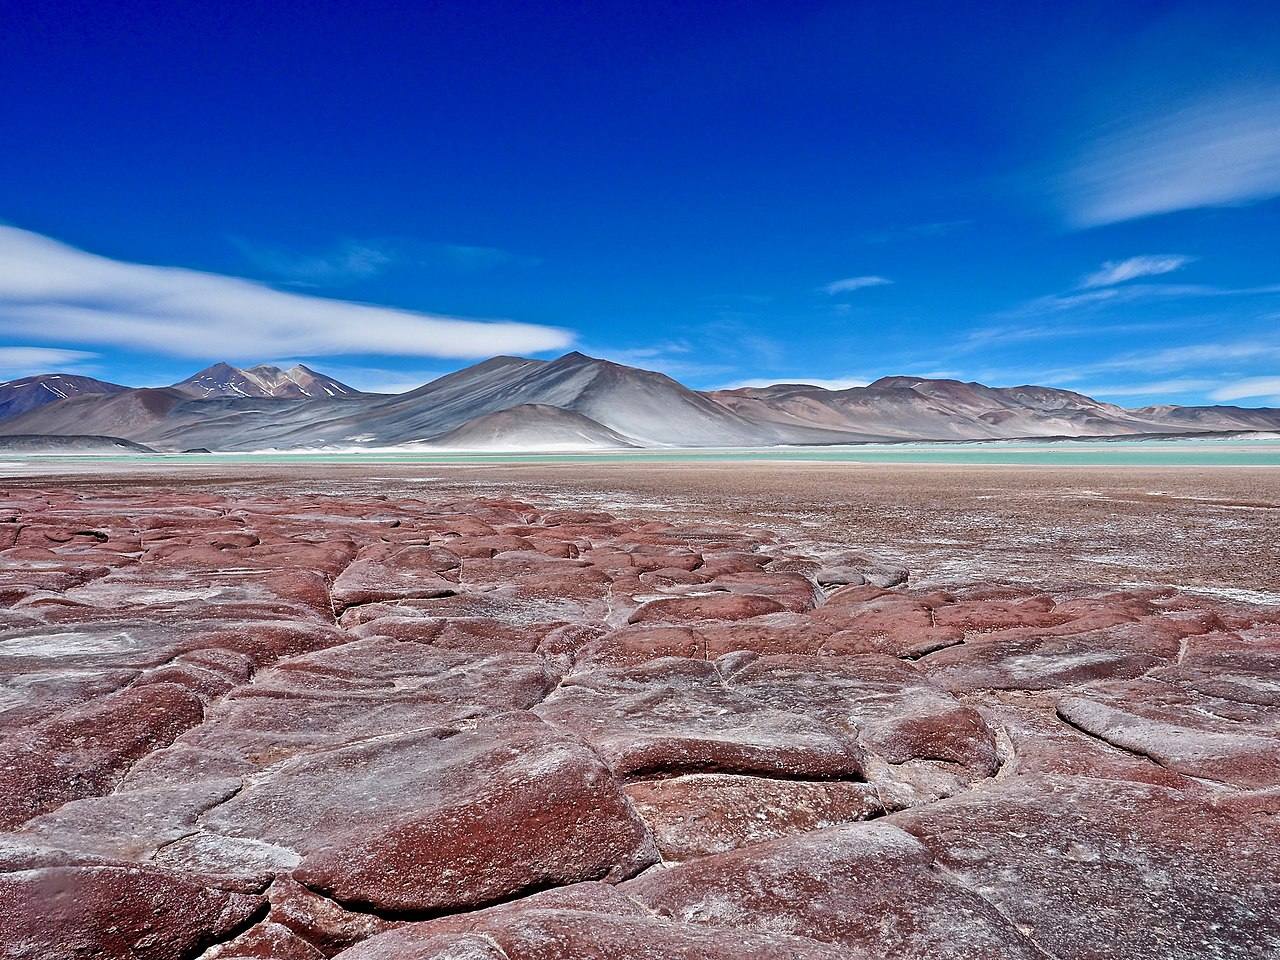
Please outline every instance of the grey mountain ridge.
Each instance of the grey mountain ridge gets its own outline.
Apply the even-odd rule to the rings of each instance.
[[[171,387],[83,391],[0,419],[0,435],[91,435],[122,438],[161,450],[232,450],[338,448],[355,449],[410,445],[484,449],[522,449],[579,444],[584,448],[635,447],[732,447],[917,440],[969,440],[1047,437],[1112,437],[1280,430],[1280,410],[1268,408],[1159,406],[1128,409],[1067,390],[1029,385],[997,389],[973,382],[888,376],[867,386],[835,391],[800,383],[704,392],[689,389],[668,376],[572,352],[552,361],[500,356],[472,365],[400,395],[365,394],[300,365],[288,370],[263,365],[243,370],[219,363]]]
[[[0,453],[13,453],[30,455],[53,454],[79,455],[84,454],[154,453],[155,451],[144,445],[114,437],[83,435],[11,435],[0,437]]]
[[[107,395],[127,391],[128,387],[81,375],[50,373],[16,379],[0,384],[0,418],[13,416],[66,398],[90,394]]]

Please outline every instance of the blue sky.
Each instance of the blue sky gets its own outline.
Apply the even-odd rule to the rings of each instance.
[[[1280,404],[1280,12],[1274,3],[1110,3],[953,5],[900,3],[402,4],[72,4],[53,1],[7,9],[0,49],[0,378],[59,368],[131,383],[169,383],[210,362],[305,361],[365,389],[404,389],[495,352],[551,357],[570,348],[666,372],[696,387],[803,379],[842,385],[902,373],[1070,387],[1130,405],[1160,401]]]

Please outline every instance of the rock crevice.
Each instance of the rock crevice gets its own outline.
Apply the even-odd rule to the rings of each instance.
[[[1092,940],[1117,957],[1246,957],[1280,949],[1280,923],[1266,905],[1280,900],[1280,613],[1161,591],[1036,590],[965,582],[927,589],[839,544],[802,543],[719,516],[658,521],[495,498],[449,499],[215,486],[185,490],[11,489],[0,504],[8,523],[0,567],[0,918],[15,955],[379,960],[472,957],[518,960],[579,956],[959,960],[977,957],[1089,960]]]

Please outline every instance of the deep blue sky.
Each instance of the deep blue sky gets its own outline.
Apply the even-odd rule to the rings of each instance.
[[[894,372],[1063,385],[1120,401],[1280,403],[1280,13],[1275,3],[914,4],[910,3],[504,4],[117,4],[8,4],[0,28],[0,220],[11,228],[0,239],[0,378],[57,366],[133,383],[170,382],[211,361],[305,361],[364,387],[404,388],[493,352],[553,355],[571,347],[667,372],[697,387],[803,378],[858,382]],[[492,328],[420,319],[416,313],[515,323]],[[317,297],[394,308],[366,311],[312,300]]]

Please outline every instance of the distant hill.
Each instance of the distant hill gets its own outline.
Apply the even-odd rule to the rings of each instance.
[[[140,444],[110,436],[75,435],[61,436],[35,435],[15,435],[11,436],[0,436],[0,454],[13,453],[30,455],[49,454],[107,454],[130,453],[156,453],[152,449]]]
[[[111,395],[131,388],[81,375],[51,373],[17,379],[0,384],[0,418],[14,416],[60,400],[83,395]]]
[[[1189,428],[1163,416],[1145,414],[1104,403],[1072,391],[1036,386],[993,388],[974,382],[904,377],[885,377],[864,387],[835,390],[800,384],[718,391],[708,394],[713,400],[749,419],[774,422],[789,427],[814,427],[871,434],[883,439],[971,440],[1047,436],[1106,436],[1184,431]]]
[[[444,449],[516,451],[577,450],[635,448],[640,444],[576,412],[542,404],[524,404],[519,406],[478,417],[427,442],[429,446]]]
[[[498,357],[456,372],[353,416],[352,428],[398,442],[430,438],[480,416],[524,404],[539,404],[574,411],[642,445],[708,446],[741,444],[756,445],[777,442],[773,428],[746,420],[707,397],[662,374],[613,363],[573,352],[551,361]]]
[[[0,421],[0,435],[92,435],[135,439],[153,435],[171,414],[176,406],[189,399],[173,388],[138,388],[124,390],[107,395],[82,394]]]
[[[1048,437],[1110,437],[1280,431],[1280,410],[1269,408],[1156,406],[1128,409],[1067,390],[1030,385],[997,389],[969,381],[888,376],[864,387],[834,390],[800,383],[698,393],[667,376],[573,352],[551,361],[499,356],[455,372],[401,395],[364,394],[300,365],[287,371],[265,365],[242,369],[219,363],[171,387],[154,389],[111,388],[95,393],[78,391],[0,419],[0,435],[98,435],[123,438],[162,450],[234,450],[374,447],[416,445],[471,449],[547,449],[623,447],[731,447],[917,440],[951,441]]]

